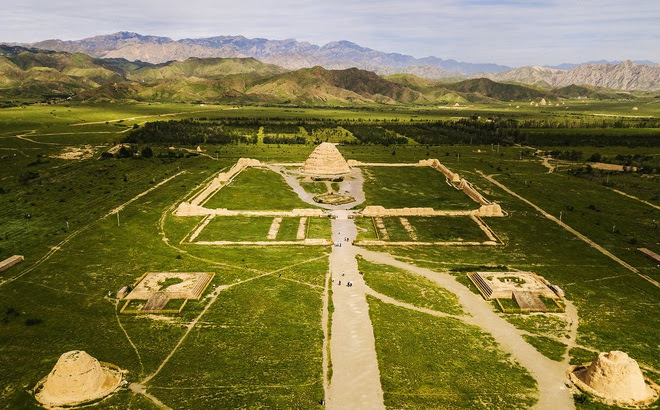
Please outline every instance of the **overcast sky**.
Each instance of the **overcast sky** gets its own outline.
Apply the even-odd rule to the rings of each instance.
[[[660,62],[660,0],[533,0],[529,1],[515,0],[281,0],[277,1],[241,0],[0,0],[0,42],[32,42],[52,38],[70,40],[122,31],[165,36],[175,39],[221,35],[240,35],[273,39],[293,38],[321,45],[334,40],[348,40],[376,50],[409,54],[418,57],[432,56],[468,62],[492,62],[512,66],[554,64],[604,59],[611,60],[642,59]]]

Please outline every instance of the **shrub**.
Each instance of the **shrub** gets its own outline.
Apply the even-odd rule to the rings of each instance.
[[[602,158],[600,153],[593,153],[587,160],[587,162],[599,162],[601,159]]]
[[[32,326],[41,324],[43,321],[42,319],[38,318],[27,318],[24,323],[25,323],[26,326]]]
[[[27,185],[31,180],[36,179],[40,176],[38,172],[27,171],[20,174],[18,179],[20,184],[23,185]]]
[[[125,146],[122,146],[119,150],[116,155],[117,158],[129,158],[133,156],[133,151]]]

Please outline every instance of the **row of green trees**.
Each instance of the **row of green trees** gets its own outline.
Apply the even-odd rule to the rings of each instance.
[[[268,130],[262,141],[268,144],[303,144],[308,141],[301,127],[310,135],[318,135],[320,130],[341,127],[350,132],[358,141],[346,138],[346,144],[402,145],[408,143],[410,139],[424,145],[469,144],[487,145],[492,144],[509,145],[518,144],[540,146],[660,146],[660,132],[617,131],[612,129],[600,131],[589,126],[568,131],[564,128],[561,132],[554,133],[539,129],[552,124],[527,121],[520,122],[509,118],[492,117],[483,119],[475,116],[458,120],[442,120],[429,122],[407,121],[379,121],[364,122],[347,120],[310,120],[300,121],[265,119],[244,119],[196,120],[192,119],[150,122],[139,128],[131,131],[123,141],[130,143],[188,145],[203,144],[256,144],[260,127]]]

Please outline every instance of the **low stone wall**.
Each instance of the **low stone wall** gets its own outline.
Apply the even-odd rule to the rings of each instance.
[[[505,216],[499,204],[492,203],[490,204],[483,205],[477,210],[476,214],[477,216],[486,217],[500,217]]]
[[[215,192],[228,182],[239,173],[248,167],[256,167],[264,165],[259,160],[247,158],[240,158],[229,171],[223,173],[219,173],[217,177],[212,180],[209,184],[202,192],[192,199],[190,203],[194,205],[200,205]]]
[[[456,173],[455,173],[450,170],[445,166],[437,159],[428,159],[424,160],[420,160],[418,164],[421,166],[429,166],[441,172],[450,182],[455,183],[459,183],[461,180],[460,176]]]
[[[0,272],[4,271],[21,262],[25,259],[22,255],[14,255],[2,261],[0,261]]]
[[[499,246],[499,243],[491,241],[478,242],[472,241],[464,241],[432,242],[410,241],[394,241],[372,240],[360,240],[354,242],[355,245],[360,246]]]
[[[468,216],[473,214],[478,211],[451,211],[435,210],[432,208],[393,208],[389,209],[381,206],[367,206],[361,213],[362,216],[367,217],[399,216],[462,216],[460,215]]]
[[[224,208],[216,209],[211,209],[185,202],[182,202],[174,212],[174,215],[179,216],[203,216],[207,215],[224,216],[262,216],[285,217],[322,217],[326,216],[326,211],[322,209],[307,208],[303,209],[295,209],[291,211],[258,211],[236,210],[229,210]]]

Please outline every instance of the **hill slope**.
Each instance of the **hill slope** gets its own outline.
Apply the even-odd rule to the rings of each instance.
[[[97,59],[81,53],[43,52],[33,49],[0,46],[0,98],[42,99],[68,97],[85,101],[137,100],[144,101],[254,103],[308,105],[402,104],[426,105],[475,102],[518,101],[539,101],[543,98],[630,98],[629,94],[599,88],[579,86],[564,87],[554,90],[527,87],[519,84],[503,84],[484,78],[467,80],[456,83],[439,82],[408,75],[396,75],[385,78],[371,72],[354,68],[339,70],[329,70],[319,66],[291,71],[250,58],[192,58],[182,62],[174,61],[162,64],[136,63],[121,59]]]

